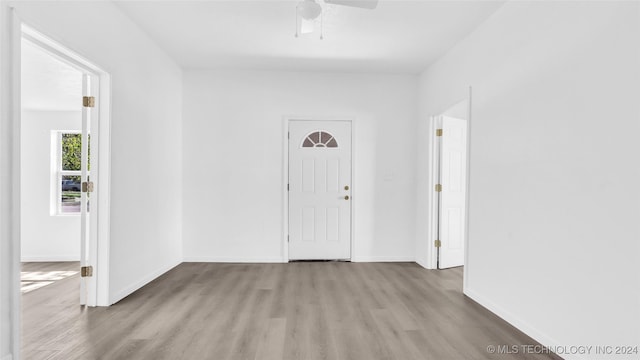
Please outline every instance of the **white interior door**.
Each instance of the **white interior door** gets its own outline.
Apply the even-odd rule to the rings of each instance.
[[[289,260],[305,260],[322,259],[327,260],[350,259],[351,251],[351,125],[350,121],[303,121],[291,120],[289,127]]]
[[[98,158],[97,154],[96,137],[91,137],[92,116],[97,121],[97,115],[95,105],[95,95],[97,91],[97,79],[88,74],[83,74],[83,95],[84,93],[82,112],[81,159],[81,179],[82,185],[80,214],[81,218],[80,255],[80,265],[82,269],[89,269],[82,272],[80,288],[80,305],[96,306],[96,283],[93,271],[96,248],[89,245],[96,242],[90,242],[91,238],[97,239],[96,223],[97,219],[97,200],[95,196],[95,180],[91,170],[96,168]],[[94,102],[87,102],[89,98]]]
[[[440,192],[439,227],[441,246],[439,250],[439,268],[447,268],[464,265],[464,244],[466,216],[466,187],[467,121],[451,117],[442,116],[441,121],[442,134],[440,141],[440,183],[442,187]]]

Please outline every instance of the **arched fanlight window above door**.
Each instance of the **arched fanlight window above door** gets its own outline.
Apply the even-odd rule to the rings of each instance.
[[[304,148],[337,148],[338,144],[335,138],[329,133],[325,131],[315,131],[308,135],[304,140],[302,146]]]

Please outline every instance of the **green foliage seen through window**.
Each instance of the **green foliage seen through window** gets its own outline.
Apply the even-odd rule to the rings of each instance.
[[[62,133],[62,170],[75,171],[81,171],[81,134]],[[90,164],[88,161],[88,170],[90,170]],[[89,152],[90,154],[90,147]]]

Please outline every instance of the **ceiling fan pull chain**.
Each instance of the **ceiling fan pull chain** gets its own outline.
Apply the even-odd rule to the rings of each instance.
[[[321,15],[321,19],[320,36],[320,40],[323,40],[323,27],[324,11]]]

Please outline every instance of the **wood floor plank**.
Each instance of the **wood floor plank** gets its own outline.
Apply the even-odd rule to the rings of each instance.
[[[79,276],[74,275],[23,295],[22,356],[26,359],[86,360],[99,359],[172,360],[183,359],[242,360],[457,360],[461,359],[488,360],[547,360],[560,358],[549,354],[488,354],[485,347],[494,344],[518,345],[538,343],[462,294],[462,268],[438,271],[426,270],[413,263],[300,262],[285,264],[241,264],[183,263],[109,308],[85,308],[79,306]],[[57,271],[77,268],[77,263],[27,263],[23,268],[29,271]]]
[[[390,311],[385,309],[373,309],[371,312],[381,336],[380,341],[385,343],[392,351],[395,358],[400,358],[408,360],[418,360],[423,359],[418,348],[408,339],[405,332],[399,322],[397,322]]]
[[[283,359],[286,330],[286,318],[271,318],[268,322],[267,326],[260,339],[254,360],[278,360]]]

